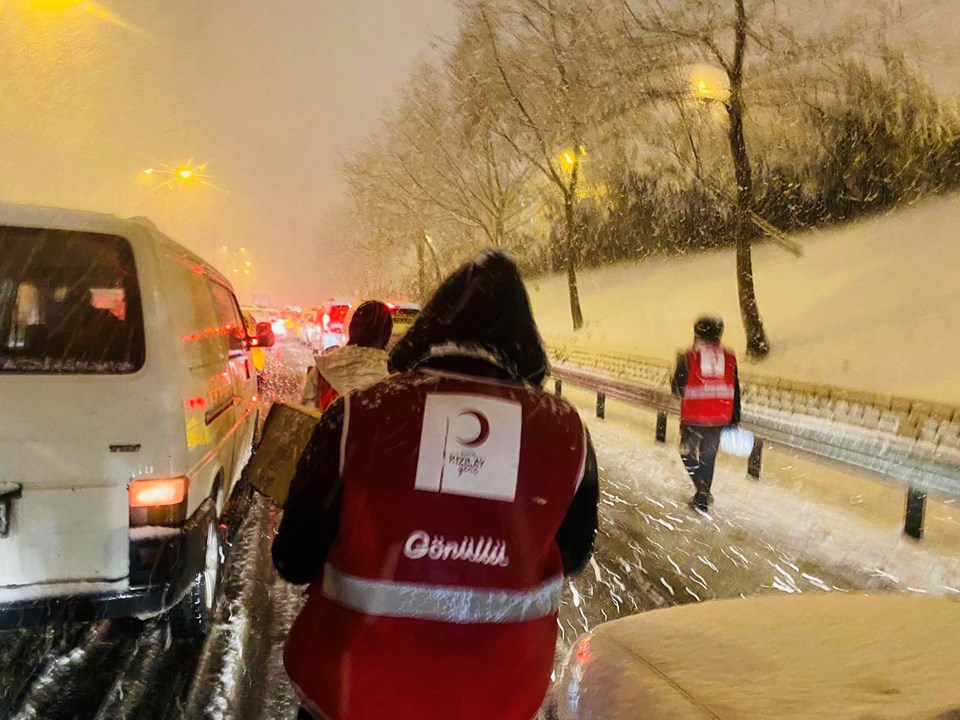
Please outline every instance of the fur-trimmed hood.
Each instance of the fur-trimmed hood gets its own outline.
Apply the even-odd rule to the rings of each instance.
[[[343,395],[350,391],[380,382],[388,376],[386,351],[378,348],[355,345],[349,345],[329,351],[325,354],[315,356],[315,364],[318,372],[333,388],[339,394]]]

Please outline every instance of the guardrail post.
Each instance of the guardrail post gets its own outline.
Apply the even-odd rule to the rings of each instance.
[[[763,448],[764,442],[762,438],[756,437],[753,448],[749,457],[747,471],[750,476],[756,479],[760,479],[762,460]]]
[[[555,379],[555,386],[554,391],[556,397],[562,397],[562,381],[559,379]]]
[[[599,391],[597,394],[596,410],[596,414],[598,418],[603,419],[605,418],[605,393]]]
[[[656,441],[659,443],[665,443],[666,439],[667,425],[667,413],[662,411],[657,413],[656,432]]]
[[[904,531],[905,534],[916,539],[921,539],[923,532],[925,509],[925,505],[927,497],[926,491],[909,486],[907,496]]]

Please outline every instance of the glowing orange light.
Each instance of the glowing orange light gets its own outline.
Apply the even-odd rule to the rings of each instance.
[[[176,478],[141,480],[131,483],[129,493],[129,504],[130,508],[153,507],[175,505],[183,502],[186,492],[186,479],[182,477]]]
[[[588,665],[593,659],[593,654],[587,640],[583,640],[580,644],[576,652],[576,656],[578,663],[582,666]]]
[[[189,179],[193,175],[193,171],[189,169],[182,169],[176,172],[183,179]]]
[[[62,11],[83,4],[86,0],[31,0],[31,5],[35,10],[52,11]]]
[[[154,168],[147,168],[143,170],[143,173],[148,176],[153,174],[155,172]]]

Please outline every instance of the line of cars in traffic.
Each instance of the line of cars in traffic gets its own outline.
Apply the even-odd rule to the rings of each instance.
[[[303,344],[319,352],[343,345],[347,342],[347,331],[351,310],[357,304],[352,300],[332,299],[322,305],[308,309],[292,306],[280,308],[246,306],[242,308],[243,312],[255,321],[268,323],[277,338],[294,338]],[[389,301],[385,303],[393,316],[394,326],[391,342],[395,342],[413,323],[421,309],[418,304],[404,301]]]

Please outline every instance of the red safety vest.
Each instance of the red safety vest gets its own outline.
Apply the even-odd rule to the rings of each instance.
[[[325,378],[318,371],[317,376],[317,407],[322,411],[326,410],[340,395]]]
[[[681,407],[681,422],[685,424],[704,426],[726,426],[732,421],[736,384],[736,358],[732,350],[717,344],[694,345],[686,354],[688,377],[682,396]]]
[[[322,576],[309,587],[307,603],[292,627],[285,650],[285,665],[307,706],[319,716],[339,720],[393,719],[530,720],[545,697],[554,657],[563,566],[555,538],[583,474],[586,451],[584,428],[576,411],[563,401],[537,390],[433,372],[416,372],[347,396],[341,462],[343,489],[340,529]]]

